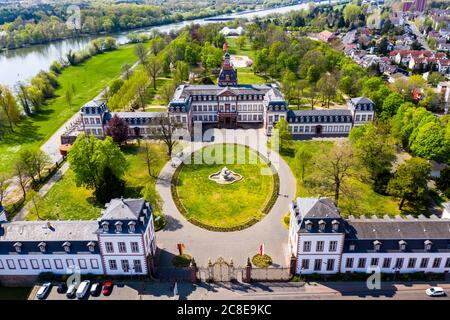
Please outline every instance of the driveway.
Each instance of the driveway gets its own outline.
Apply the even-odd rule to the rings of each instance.
[[[271,152],[270,159],[274,166],[278,168],[280,183],[280,191],[277,201],[269,213],[259,222],[245,230],[233,232],[215,232],[206,230],[196,226],[187,221],[177,208],[172,198],[171,191],[171,180],[175,170],[170,161],[161,171],[156,184],[156,188],[163,200],[163,212],[166,216],[168,222],[165,229],[157,233],[157,240],[158,246],[162,251],[160,262],[160,266],[170,266],[173,255],[177,255],[177,243],[183,243],[187,253],[193,256],[199,266],[206,266],[209,258],[214,262],[220,256],[228,261],[232,259],[236,266],[244,266],[248,258],[257,253],[261,243],[265,243],[265,252],[272,257],[274,266],[287,266],[287,252],[288,230],[282,226],[281,219],[288,211],[288,205],[294,199],[296,191],[296,181],[289,167],[277,153]],[[214,143],[238,143],[247,145],[252,148],[259,151],[262,155],[267,156],[267,138],[260,128],[252,137],[249,130],[240,131],[213,129]],[[191,153],[211,143],[192,142],[183,151],[183,159],[189,157]],[[247,139],[241,139],[245,136],[251,137]]]

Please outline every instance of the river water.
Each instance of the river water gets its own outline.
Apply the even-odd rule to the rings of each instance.
[[[74,51],[78,51],[86,47],[91,40],[100,36],[89,36],[63,40],[40,45],[36,45],[24,48],[0,52],[0,84],[5,84],[13,87],[19,81],[27,81],[41,70],[47,70],[52,62],[61,58],[70,50]],[[127,35],[131,33],[148,33],[153,30],[157,30],[161,32],[169,32],[172,30],[177,30],[192,23],[198,24],[215,23],[219,21],[210,21],[203,19],[196,19],[182,22],[118,33],[109,35],[117,39],[118,43],[124,44],[128,41]],[[220,16],[218,17],[233,18],[245,18],[250,19],[265,16],[274,13],[278,13],[283,14],[293,10],[307,9],[308,3],[303,3],[296,5],[278,8],[256,11],[237,13]],[[329,1],[323,1],[323,3],[329,3]]]

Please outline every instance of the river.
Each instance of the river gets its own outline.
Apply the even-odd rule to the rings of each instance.
[[[24,48],[0,52],[0,84],[5,84],[13,87],[18,81],[27,81],[41,70],[47,70],[52,62],[65,56],[69,50],[78,51],[86,47],[92,39],[100,36],[89,36],[63,40],[40,45],[36,45]],[[131,33],[148,33],[153,30],[157,30],[161,32],[169,32],[172,30],[177,30],[192,23],[199,24],[216,23],[221,21],[209,21],[202,18],[194,20],[186,21],[159,26],[127,31],[109,35],[117,39],[118,43],[122,44],[128,41],[127,35]],[[231,18],[245,18],[250,19],[265,16],[274,13],[278,13],[283,14],[293,10],[307,9],[308,3],[294,5],[285,7],[254,11],[229,14],[216,17]],[[323,1],[323,3],[329,3],[329,1]]]

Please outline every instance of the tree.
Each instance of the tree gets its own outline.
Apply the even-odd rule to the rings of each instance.
[[[431,165],[426,160],[419,158],[411,158],[397,168],[393,178],[388,182],[387,192],[393,196],[400,199],[399,208],[401,210],[406,200],[415,203],[422,201],[426,194],[428,178],[431,172]]]
[[[111,199],[115,198],[119,198],[123,196],[125,188],[125,181],[117,177],[112,171],[111,167],[105,167],[101,176],[100,181],[99,187],[95,190],[94,194],[98,202],[103,203],[108,203]]]
[[[374,190],[383,192],[387,183],[386,179],[391,171],[392,165],[396,158],[394,143],[386,131],[372,123],[369,123],[362,126],[356,127],[351,130],[349,138],[352,144],[356,159],[360,162],[361,166],[367,170],[374,184]]]
[[[396,114],[397,111],[400,106],[404,101],[400,94],[396,93],[392,93],[388,95],[384,101],[382,106],[382,110],[379,116],[383,119],[389,119]]]
[[[68,154],[68,160],[74,173],[77,186],[82,185],[89,189],[99,190],[103,182],[103,175],[107,166],[115,176],[120,179],[123,175],[127,167],[127,163],[124,155],[119,148],[113,141],[111,137],[107,137],[102,141],[92,135],[88,137],[81,133],[72,146]]]
[[[153,84],[153,88],[156,92],[156,81],[157,77],[161,74],[162,70],[162,65],[160,61],[158,60],[156,56],[151,55],[146,61],[144,65],[146,71]]]
[[[440,74],[441,73],[435,72],[431,72],[428,77],[428,83],[431,85],[435,87],[439,84],[439,82],[445,81],[445,77]]]
[[[131,66],[127,63],[123,65],[121,71],[122,69],[122,73],[125,80],[129,80],[131,76],[132,70],[131,71]]]
[[[286,119],[282,118],[281,118],[275,126],[275,129],[279,130],[278,131],[279,143],[281,151],[286,150],[291,143],[292,137],[292,135],[289,129],[289,125]]]
[[[326,73],[321,77],[317,83],[317,86],[323,98],[323,103],[327,105],[327,108],[329,108],[331,99],[333,99],[336,95],[337,86],[337,82],[336,78],[332,75],[328,73]]]
[[[147,54],[148,53],[146,48],[144,44],[140,43],[139,43],[135,46],[135,50],[134,51],[139,61],[142,65],[145,65]]]
[[[22,163],[18,162],[16,162],[14,166],[14,174],[17,178],[22,191],[23,196],[24,200],[26,196],[26,176],[25,169]]]
[[[65,97],[66,101],[70,108],[71,106],[72,108],[73,97],[73,93],[71,89],[72,88],[68,88],[65,92]]]
[[[311,107],[311,109],[314,109],[314,106],[317,102],[319,98],[319,96],[317,92],[316,86],[312,84],[313,85],[310,85],[308,90],[304,94],[309,103]]]
[[[424,124],[417,129],[417,133],[413,141],[410,146],[411,151],[416,155],[424,158],[439,161],[446,161],[450,159],[450,142],[445,140],[445,132],[443,128],[438,121],[433,121]]]
[[[23,109],[27,116],[31,116],[32,113],[31,108],[30,95],[29,97],[28,89],[24,83],[20,82],[17,85],[17,97],[19,100],[21,104]]]
[[[359,18],[362,13],[361,7],[355,4],[351,3],[347,5],[346,5],[343,11],[343,13],[344,19],[346,23],[351,25],[356,23],[359,19]]]
[[[129,127],[127,123],[121,118],[116,114],[114,114],[114,115],[108,123],[108,127],[106,129],[106,135],[111,137],[114,142],[120,144],[121,144],[127,140],[128,138]]]
[[[0,118],[4,116],[9,125],[11,132],[14,132],[14,125],[19,121],[20,117],[20,112],[13,94],[9,88],[5,86],[0,85]]]
[[[315,164],[318,174],[316,178],[321,187],[325,192],[329,191],[334,193],[334,199],[337,206],[338,204],[341,192],[346,192],[346,181],[352,174],[352,170],[355,166],[352,147],[347,141],[343,143],[335,143],[333,147],[330,151],[319,156],[316,161]]]
[[[306,168],[312,164],[310,162],[313,156],[312,152],[310,150],[306,145],[302,144],[296,149],[295,156],[295,161],[298,166],[299,166],[301,174],[301,181],[305,180],[304,179]]]
[[[6,196],[6,192],[8,185],[6,176],[2,174],[0,174],[0,207],[4,206],[3,205],[3,201]]]
[[[306,89],[308,84],[306,80],[301,79],[296,81],[293,88],[293,94],[297,103],[297,108],[300,109],[301,101],[302,97],[304,94],[305,89]]]
[[[436,185],[440,191],[441,191],[448,197],[450,197],[450,168],[448,165],[447,167],[446,166],[440,173],[440,177],[437,179],[436,184]]]
[[[295,84],[296,80],[296,75],[291,71],[287,71],[284,75],[282,81],[283,91],[287,101],[290,105],[294,91]]]
[[[317,82],[319,80],[320,76],[320,71],[317,65],[313,64],[308,68],[307,73],[307,78],[309,82],[310,83],[312,84]]]
[[[157,156],[153,151],[150,146],[149,143],[144,143],[144,147],[142,148],[141,149],[141,153],[143,157],[146,164],[147,170],[149,177],[156,178],[155,173],[153,169],[154,166],[156,166],[157,160]]]
[[[172,158],[172,153],[174,148],[178,142],[174,135],[176,130],[180,128],[180,124],[174,121],[174,119],[166,115],[161,115],[157,117],[156,122],[158,125],[158,129],[156,135],[157,139],[161,140],[166,144],[168,151],[168,156]]]
[[[30,148],[28,149],[24,149],[19,152],[19,156],[18,161],[23,169],[24,173],[31,179],[34,184],[37,182],[35,177],[37,176],[40,181],[42,178],[41,174],[44,168],[51,163],[50,158],[48,155],[38,148]]]
[[[117,93],[123,85],[125,81],[119,78],[114,80],[109,87],[109,91],[110,95],[113,95]]]

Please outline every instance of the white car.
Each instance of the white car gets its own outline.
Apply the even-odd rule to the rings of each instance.
[[[39,299],[44,299],[48,293],[51,287],[52,286],[50,282],[45,282],[38,290],[36,296]]]
[[[432,297],[441,296],[445,296],[446,294],[442,287],[432,287],[428,289],[426,289],[426,293],[427,295]]]
[[[88,291],[89,291],[90,285],[91,282],[88,280],[86,280],[82,282],[81,283],[77,289],[76,293],[76,297],[79,299],[83,299]]]

